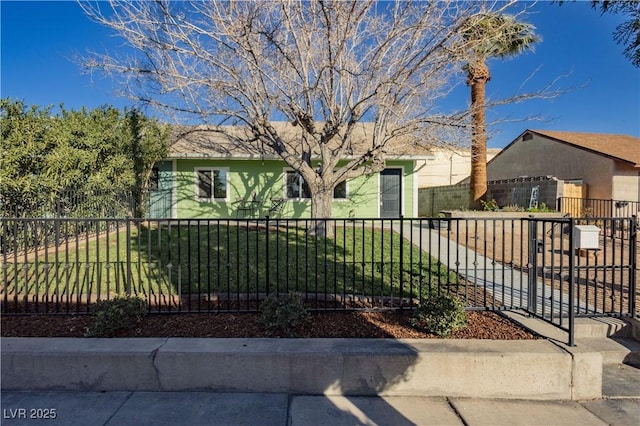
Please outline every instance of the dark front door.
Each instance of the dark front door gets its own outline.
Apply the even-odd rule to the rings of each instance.
[[[391,217],[399,217],[401,214],[401,191],[402,169],[386,169],[381,172],[381,204],[380,217],[386,218]]]

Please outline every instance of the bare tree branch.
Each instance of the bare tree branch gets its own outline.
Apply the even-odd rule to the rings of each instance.
[[[165,0],[137,2],[112,0],[108,2],[79,2],[84,11],[94,20],[112,29],[125,40],[130,56],[92,53],[83,63],[88,71],[98,71],[118,78],[132,98],[153,106],[183,123],[195,122],[218,126],[224,131],[238,125],[247,129],[246,144],[270,149],[301,174],[310,187],[316,217],[330,217],[330,193],[344,179],[383,170],[388,154],[410,150],[415,146],[454,143],[468,138],[469,111],[447,113],[440,110],[438,103],[462,77],[462,66],[469,60],[470,42],[461,36],[461,31],[475,14],[509,8],[512,2],[441,2],[311,1],[289,0],[265,2],[259,1],[204,2],[196,1],[173,2]],[[317,158],[321,167],[312,167],[311,157]],[[278,121],[288,122],[289,126],[273,126]],[[291,129],[295,129],[295,139],[290,138]]]

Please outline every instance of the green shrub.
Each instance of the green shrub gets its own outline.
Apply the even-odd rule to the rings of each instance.
[[[138,297],[128,296],[115,296],[113,299],[97,301],[95,308],[94,320],[91,325],[84,334],[88,337],[115,337],[119,331],[133,329],[144,319],[147,313],[146,301]]]
[[[547,206],[544,202],[534,207],[531,207],[526,210],[528,212],[555,212],[556,210]]]
[[[414,310],[409,321],[414,328],[430,331],[442,337],[448,337],[450,333],[464,328],[467,324],[465,311],[463,303],[456,297],[452,295],[444,293],[432,293],[423,300],[419,307]]]
[[[500,210],[496,200],[492,198],[492,200],[486,202],[482,200],[480,202],[483,208],[483,210],[488,211],[498,211]]]
[[[524,210],[525,209],[516,204],[512,204],[505,206],[500,210],[503,212],[523,212]]]
[[[302,298],[298,295],[293,293],[280,297],[271,295],[260,304],[260,322],[267,330],[281,332],[290,336],[294,335],[296,329],[309,320],[310,316],[309,312]]]

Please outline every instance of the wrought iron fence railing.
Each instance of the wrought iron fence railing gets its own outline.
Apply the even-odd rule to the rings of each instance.
[[[145,298],[150,312],[181,312],[256,311],[266,295],[294,292],[302,295],[311,309],[411,309],[432,291],[456,293],[470,309],[521,309],[544,319],[571,333],[573,317],[581,315],[637,316],[638,286],[637,218],[628,218],[548,219],[524,218],[474,219],[336,219],[324,220],[300,219],[193,219],[189,220],[99,219],[0,219],[0,298],[3,314],[38,313],[91,313],[95,302],[121,293]],[[597,248],[581,248],[574,240],[578,225],[595,225]],[[318,229],[325,229],[327,237],[316,235]]]
[[[132,191],[86,190],[64,190],[49,194],[38,194],[27,200],[23,199],[11,202],[12,198],[0,195],[0,216],[7,218],[117,218],[124,218],[133,216],[136,209],[136,202]]]
[[[596,217],[627,217],[638,216],[640,212],[640,202],[608,199],[597,199],[569,197],[559,197],[558,200],[557,210],[570,215],[575,218]]]

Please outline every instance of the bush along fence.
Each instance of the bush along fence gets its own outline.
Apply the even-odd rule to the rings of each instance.
[[[384,309],[412,309],[433,292],[458,295],[467,309],[523,309],[571,332],[573,317],[583,315],[636,316],[639,299],[637,287],[638,250],[636,217],[626,218],[547,219],[525,218],[451,218],[425,219],[330,219],[324,225],[332,238],[315,236],[308,230],[319,229],[315,219],[237,219],[159,220],[127,219],[0,219],[1,304],[3,314],[70,314],[94,312],[96,302],[124,294],[143,297],[149,312],[255,312],[268,295],[299,294],[311,310]]]

